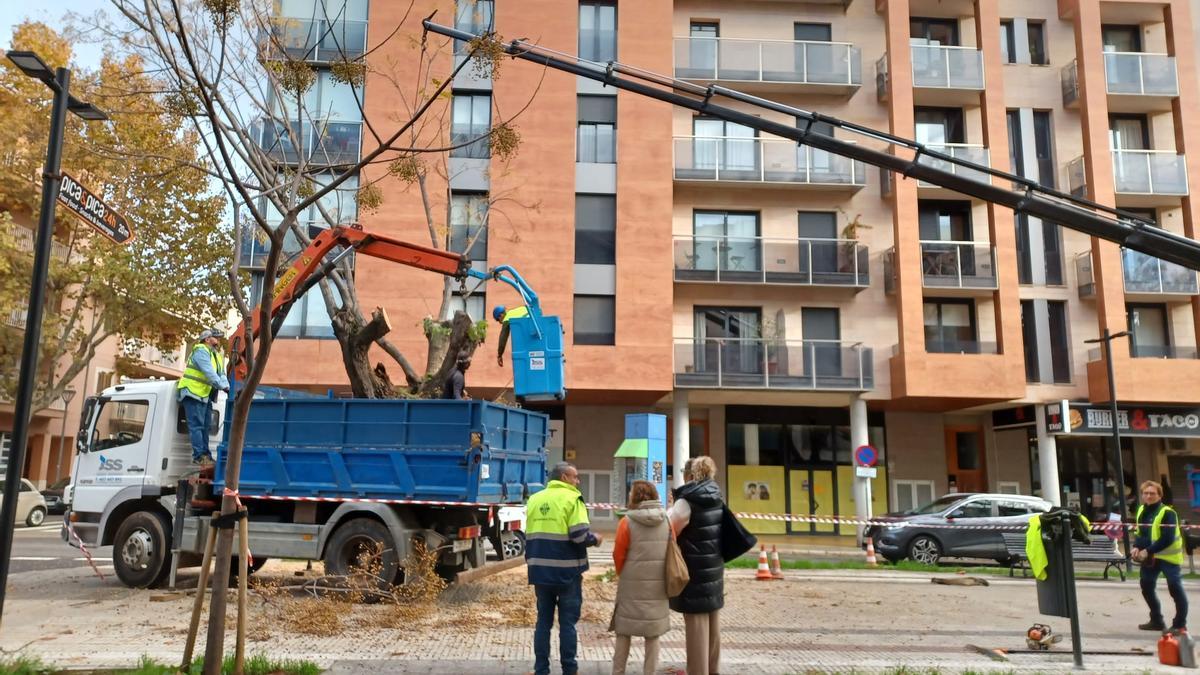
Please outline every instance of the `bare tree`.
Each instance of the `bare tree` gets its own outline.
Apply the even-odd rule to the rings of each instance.
[[[245,324],[260,327],[257,335],[247,330],[243,343],[230,345],[241,377],[230,418],[222,514],[236,514],[241,454],[251,399],[265,372],[273,340],[270,282],[310,240],[310,220],[324,227],[349,224],[350,199],[364,212],[381,206],[382,192],[375,182],[361,181],[361,169],[376,164],[420,192],[431,246],[448,246],[449,192],[441,218],[428,179],[446,171],[445,155],[455,148],[486,147],[501,162],[515,152],[520,138],[511,122],[521,111],[506,118],[493,111],[491,127],[466,135],[447,133],[445,121],[451,82],[465,67],[492,77],[503,51],[491,33],[460,47],[463,54],[450,72],[434,73],[435,64],[444,63],[452,42],[420,32],[410,3],[397,26],[372,26],[373,31],[387,35],[371,48],[405,38],[417,64],[415,82],[403,88],[397,76],[375,65],[362,39],[356,43],[346,16],[327,11],[331,3],[315,3],[322,15],[303,20],[273,18],[269,0],[111,0],[126,24],[120,30],[95,23],[172,83],[163,96],[165,106],[192,119],[206,158],[198,166],[223,189],[249,226],[234,228],[238,247],[247,235],[264,244],[260,271],[264,289],[256,298],[246,292],[247,279],[235,263],[229,271],[231,294]],[[423,376],[387,337],[391,326],[382,308],[375,308],[367,319],[354,284],[353,255],[342,256],[319,285],[355,397],[426,395],[439,390],[458,352],[473,352],[485,332],[461,311],[451,314],[452,280],[445,281],[438,314],[424,321],[430,347]],[[348,92],[358,113],[365,152],[359,152],[357,136],[338,126],[337,112],[309,96],[319,78]],[[370,119],[363,109],[362,87],[369,74],[382,86],[393,85],[404,105],[384,119]],[[204,671],[217,673],[223,652],[225,593],[213,592]],[[223,529],[217,540],[213,590],[228,584],[233,530]],[[394,387],[382,366],[370,368],[369,350],[378,344],[403,370],[404,386]],[[320,73],[310,63],[318,59],[328,64]]]

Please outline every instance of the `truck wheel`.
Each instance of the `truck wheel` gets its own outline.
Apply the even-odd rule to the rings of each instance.
[[[520,557],[524,554],[525,544],[525,540],[524,533],[517,531],[503,533],[501,537],[502,545],[502,559],[507,560]]]
[[[381,588],[387,588],[396,579],[400,566],[396,545],[388,528],[378,521],[367,518],[355,518],[339,526],[327,543],[323,559],[327,576],[349,576],[357,572],[367,572],[375,576],[377,585]],[[379,552],[379,559],[374,558]]]
[[[132,588],[152,588],[161,585],[169,571],[171,558],[169,528],[166,518],[153,512],[139,511],[128,516],[119,526],[113,544],[113,560],[116,573],[122,582]]]

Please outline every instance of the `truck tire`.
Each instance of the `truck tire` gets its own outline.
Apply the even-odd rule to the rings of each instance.
[[[378,521],[368,518],[355,518],[341,524],[327,542],[323,560],[326,574],[333,576],[349,576],[361,565],[368,561],[379,546],[382,550],[379,570],[376,575],[379,579],[378,585],[382,588],[389,586],[396,580],[400,567],[400,563],[395,543],[388,528]]]
[[[502,559],[506,560],[523,556],[525,551],[525,537],[523,532],[519,531],[512,531],[501,534]]]
[[[165,516],[149,511],[138,511],[127,517],[118,528],[113,543],[113,561],[116,574],[125,585],[135,588],[153,588],[162,584],[169,573],[171,558],[169,526]]]

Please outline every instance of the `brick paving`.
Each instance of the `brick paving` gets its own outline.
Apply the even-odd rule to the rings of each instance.
[[[929,574],[844,571],[793,573],[783,582],[755,582],[752,571],[737,570],[728,575],[726,608],[723,612],[723,673],[883,672],[899,666],[943,672],[1044,672],[1072,670],[1068,620],[1036,614],[1036,594],[1032,581],[989,577],[989,587],[934,586]],[[316,635],[295,633],[280,610],[295,600],[277,596],[252,600],[250,653],[312,660],[336,673],[524,673],[532,667],[532,594],[524,582],[524,569],[516,569],[451,592],[432,614],[403,621],[383,621],[394,608],[360,605],[332,611],[335,628]],[[85,570],[52,570],[16,574],[11,579],[0,650],[23,649],[61,667],[130,666],[144,654],[167,663],[179,659],[191,602],[189,596],[125,589],[112,579],[102,582]],[[1088,672],[1166,672],[1152,656],[1156,635],[1135,630],[1145,613],[1136,582],[1081,581],[1079,588],[1085,650],[1116,654],[1084,654]],[[580,633],[581,673],[609,672],[613,638],[606,631],[614,585],[600,581],[599,570],[589,574]],[[1049,623],[1068,638],[1049,654],[1012,653],[994,658],[982,653],[994,649],[1024,649],[1023,632],[1034,621]],[[670,633],[663,637],[662,666],[684,666],[683,623],[675,615]],[[267,579],[292,580],[292,570],[274,562],[264,571]],[[636,639],[629,672],[640,672],[641,651]]]

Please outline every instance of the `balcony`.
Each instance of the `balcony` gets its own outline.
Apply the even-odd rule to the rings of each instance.
[[[326,63],[342,60],[353,60],[363,55],[366,49],[367,21],[345,19],[333,21],[300,19],[285,17],[272,18],[271,35],[263,34],[260,40],[260,58],[267,60],[280,60],[286,58],[317,63]]]
[[[34,251],[34,231],[28,228],[19,226],[12,226],[9,231],[14,239],[15,248],[21,251],[32,255]],[[67,260],[70,254],[70,247],[57,241],[51,241],[51,258],[61,262]]]
[[[1118,207],[1153,207],[1178,205],[1181,197],[1188,195],[1187,170],[1184,156],[1172,150],[1112,150],[1114,185]],[[1085,159],[1081,156],[1068,163],[1066,168],[1068,189],[1072,195],[1084,197],[1087,193]]]
[[[1110,112],[1129,113],[1164,112],[1171,110],[1172,100],[1178,96],[1178,82],[1175,58],[1166,54],[1135,52],[1104,52],[1106,90]],[[1079,98],[1078,65],[1073,61],[1062,70],[1063,103],[1067,107],[1077,107]]]
[[[925,148],[962,160],[985,166],[990,166],[989,149],[981,145],[965,144],[926,144]],[[991,182],[990,174],[931,156],[922,154],[918,159],[918,163],[951,173],[955,175],[987,183]],[[945,197],[950,198],[961,197],[961,194],[932,183],[920,181],[917,186],[922,189],[922,197]]]
[[[729,338],[717,339],[696,338],[675,340],[675,386],[683,388],[802,390],[823,391],[866,391],[873,387],[873,351],[860,343],[816,340],[797,341]]]
[[[994,246],[974,242],[938,241],[921,241],[922,277],[923,287],[937,289],[942,295],[955,296],[989,295],[999,288],[995,270]],[[895,248],[885,251],[884,258],[885,292],[895,293]]]
[[[919,105],[932,104],[960,105],[978,103],[978,94],[985,86],[982,52],[973,47],[914,44],[910,46],[911,52],[914,102]],[[883,102],[890,96],[890,81],[887,70],[887,54],[876,63],[877,98]]]
[[[999,353],[997,343],[980,341],[974,338],[964,339],[927,339],[925,341],[925,352],[931,354],[981,354],[994,355]]]
[[[728,38],[680,37],[674,39],[675,77],[694,81],[738,83],[740,89],[768,89],[776,92],[783,91],[850,95],[861,87],[861,52],[855,45],[844,43],[783,40],[755,40]]]
[[[1127,300],[1154,302],[1188,301],[1192,296],[1200,295],[1200,285],[1195,271],[1141,252],[1122,248],[1123,285]],[[1096,293],[1091,251],[1086,251],[1077,255],[1075,259],[1079,298],[1084,299],[1093,299]]]
[[[786,140],[735,137],[682,136],[674,139],[674,180],[682,182],[705,182],[734,185],[840,188],[858,190],[865,186],[865,165],[861,162]]]
[[[122,340],[120,351],[124,356],[141,365],[174,371],[182,370],[184,364],[183,349],[178,349],[174,351],[165,352],[150,344],[142,344],[136,341],[128,341]]]
[[[854,240],[838,239],[780,239],[723,237],[679,236],[674,239],[674,275],[677,282],[799,285],[851,288],[861,290],[869,286],[869,266],[868,247]]]
[[[285,126],[272,120],[259,121],[256,126],[260,147],[274,159],[289,164],[299,164],[301,155],[296,143],[302,148],[305,161],[316,165],[334,165],[355,163],[360,159],[362,122],[358,121],[344,121],[292,122],[290,134]]]

